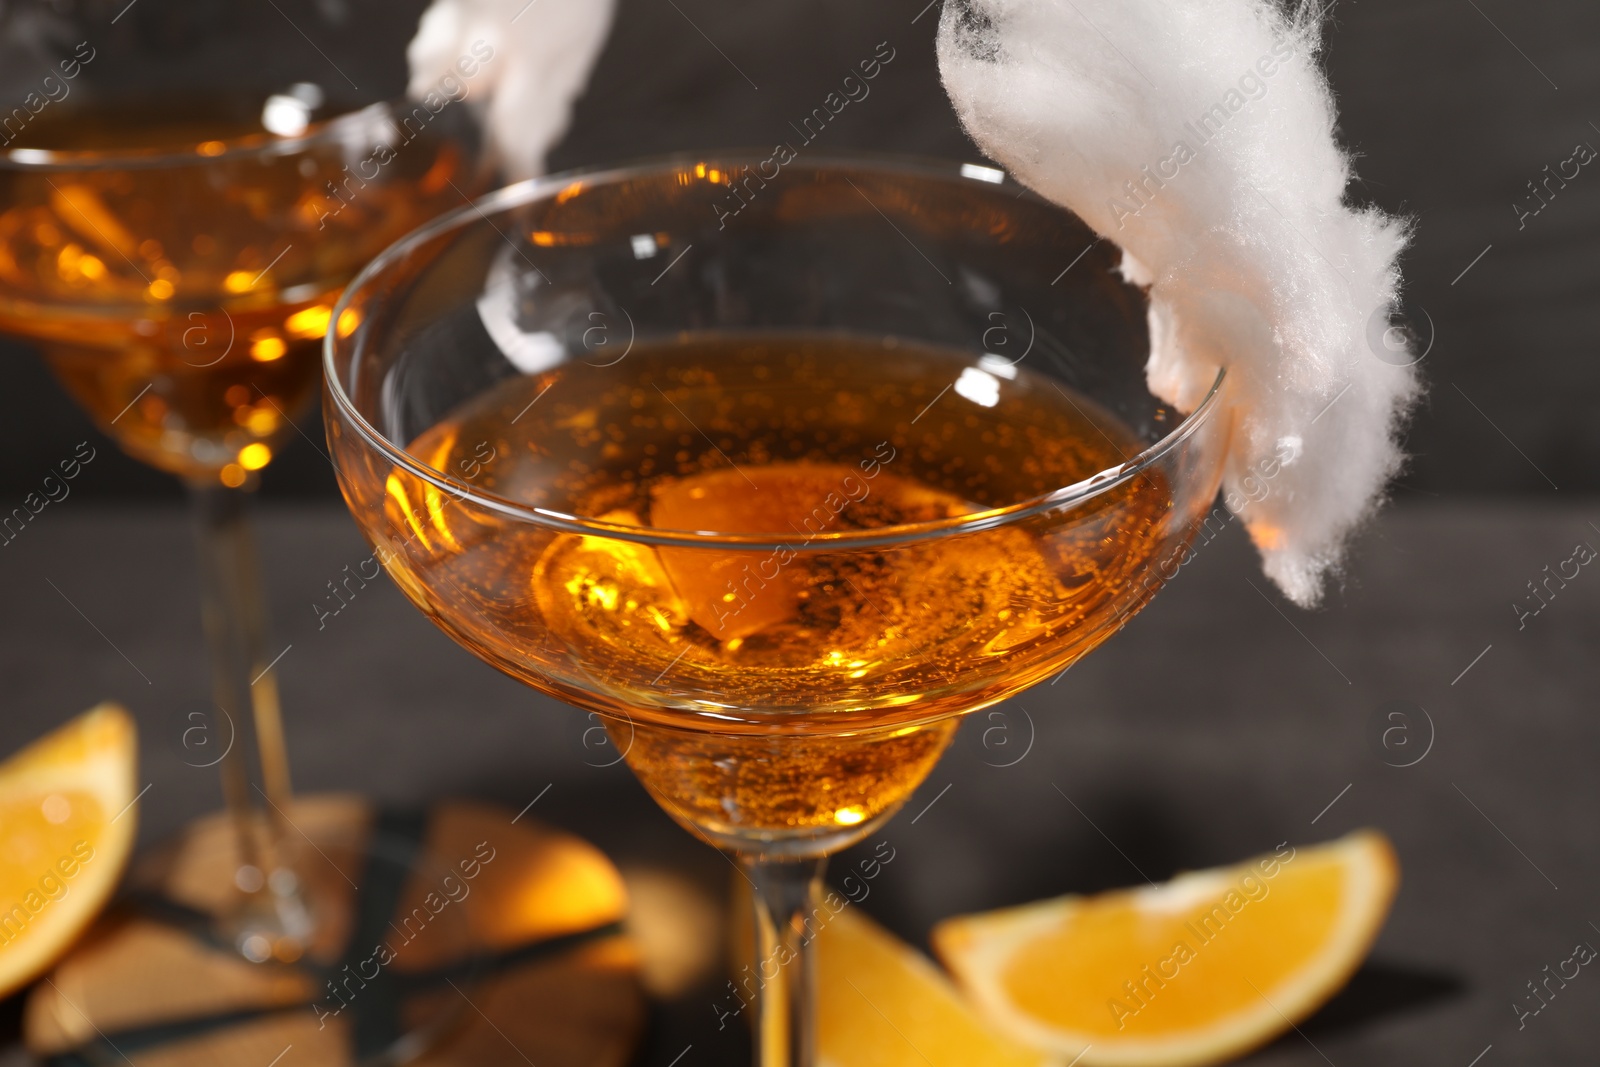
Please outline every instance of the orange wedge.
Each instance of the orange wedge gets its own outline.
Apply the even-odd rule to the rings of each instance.
[[[115,888],[132,848],[135,832],[136,735],[132,718],[121,707],[106,703],[82,715],[0,764],[0,996],[8,995],[45,971],[97,915]]]
[[[1089,1067],[1175,1067],[1221,1063],[1267,1042],[1309,1015],[1343,985],[1363,960],[1387,915],[1399,878],[1392,846],[1377,832],[1363,831],[1315,848],[1280,846],[1277,852],[1237,866],[1183,874],[1168,883],[1081,897],[1071,896],[944,922],[933,933],[934,948],[969,997],[995,1025],[1021,1040]]]
[[[818,985],[819,1067],[1047,1067],[1053,1058],[1003,1035],[977,1016],[933,962],[876,925],[854,906],[846,906],[818,932]]]

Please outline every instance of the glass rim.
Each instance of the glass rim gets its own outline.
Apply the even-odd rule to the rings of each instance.
[[[1216,409],[1227,372],[1221,367],[1202,400],[1172,429],[1131,458],[1062,487],[1013,504],[942,519],[792,538],[775,533],[738,534],[714,531],[675,530],[613,522],[523,504],[482,491],[424,463],[376,429],[355,406],[336,370],[338,346],[359,336],[359,330],[346,342],[331,327],[323,338],[324,385],[339,417],[395,465],[458,501],[466,501],[500,516],[557,531],[658,546],[808,552],[874,547],[993,529],[1087,501],[1134,479],[1194,434]],[[359,292],[405,256],[443,234],[481,220],[496,229],[491,214],[550,198],[577,183],[586,187],[636,179],[713,161],[754,166],[771,154],[764,150],[737,149],[676,153],[625,164],[578,168],[514,183],[480,197],[429,222],[389,246],[362,269],[343,290],[329,317],[336,324]],[[988,184],[993,180],[964,173],[960,162],[895,154],[857,151],[812,153],[809,170],[846,167],[948,180],[973,180]]]
[[[392,115],[403,106],[422,103],[404,95],[361,105],[309,124],[301,133],[285,136],[265,131],[195,142],[185,147],[128,147],[113,149],[55,149],[20,147],[0,149],[0,170],[59,172],[63,171],[177,167],[228,161],[251,155],[289,155],[314,145],[338,139],[352,128],[381,114]],[[209,153],[199,151],[200,144],[221,144],[221,150]]]

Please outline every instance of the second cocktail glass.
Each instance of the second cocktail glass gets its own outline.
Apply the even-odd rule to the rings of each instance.
[[[238,863],[216,865],[224,885],[208,887],[207,898],[224,901],[213,936],[253,962],[291,963],[328,946],[329,916],[319,914],[296,855],[300,836],[289,828],[290,780],[274,667],[281,648],[270,644],[246,502],[262,471],[297,434],[294,422],[318,391],[320,336],[353,328],[330,319],[340,288],[382,247],[488,185],[464,74],[424,100],[404,99],[403,36],[386,55],[371,46],[373,20],[394,18],[391,6],[371,3],[318,12],[185,3],[143,8],[20,4],[6,10],[0,26],[21,47],[31,28],[47,30],[35,56],[41,102],[6,118],[0,153],[0,331],[33,341],[68,392],[127,453],[184,480],[196,519],[204,620],[218,717],[203,727],[218,750]]]
[[[523,183],[421,230],[382,256],[350,287],[336,312],[360,324],[326,338],[328,432],[346,501],[398,585],[436,624],[484,660],[538,689],[600,715],[640,781],[675,820],[736,859],[755,888],[759,956],[781,965],[758,999],[756,1056],[767,1067],[814,1062],[812,944],[824,858],[880,828],[922,781],[968,714],[1061,672],[1102,641],[1153,595],[1217,490],[1227,429],[1218,385],[1187,419],[1150,397],[1142,373],[1148,346],[1143,295],[1116,274],[1114,255],[1073,215],[1009,188],[991,169],[880,160],[775,159],[729,154]]]

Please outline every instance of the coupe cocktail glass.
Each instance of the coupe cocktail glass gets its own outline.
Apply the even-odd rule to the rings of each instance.
[[[342,286],[386,244],[487,186],[475,124],[464,104],[386,98],[383,87],[404,91],[403,37],[384,64],[374,61],[369,22],[389,14],[386,4],[321,5],[342,12],[338,26],[301,5],[248,11],[195,2],[137,9],[92,2],[74,6],[24,3],[8,7],[3,28],[19,44],[29,32],[41,38],[35,88],[25,107],[0,118],[0,329],[35,342],[60,381],[100,427],[131,455],[183,479],[192,498],[198,535],[204,623],[210,650],[219,739],[238,732],[221,761],[225,797],[238,830],[237,902],[221,919],[223,939],[252,961],[294,962],[312,946],[320,922],[294,858],[298,838],[286,828],[290,783],[277,688],[256,558],[243,508],[260,472],[296,433],[293,421],[315,394],[320,373],[316,345],[325,332],[349,333],[355,316],[334,322],[331,310]],[[77,42],[55,50],[42,40]]]
[[[782,965],[758,1003],[756,1056],[767,1067],[813,1062],[811,938],[825,857],[877,830],[920,783],[951,740],[960,718],[1061,672],[1111,634],[1157,590],[1217,491],[1227,427],[1218,384],[1187,419],[1157,402],[1144,387],[1145,301],[1116,271],[1115,255],[1072,215],[1008,186],[997,171],[938,163],[728,154],[525,182],[425,228],[382,255],[348,289],[335,313],[359,324],[326,338],[326,422],[346,502],[406,596],[458,642],[507,674],[602,717],[642,784],[679,823],[736,858],[755,888],[759,954]]]

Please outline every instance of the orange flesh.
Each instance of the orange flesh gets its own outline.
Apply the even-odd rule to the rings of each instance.
[[[1299,973],[1335,935],[1347,898],[1347,869],[1336,858],[1305,855],[1280,868],[1275,879],[1254,878],[1244,891],[1237,871],[1199,899],[1170,911],[1137,906],[1139,891],[1116,894],[1078,910],[1063,923],[1020,948],[1001,976],[1004,987],[1018,1009],[1046,1024],[1090,1036],[1151,1037],[1208,1026],[1223,1018],[1260,1007],[1263,995]]]

